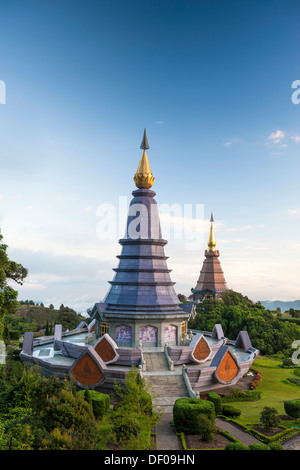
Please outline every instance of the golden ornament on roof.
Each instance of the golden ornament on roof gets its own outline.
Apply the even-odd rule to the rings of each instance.
[[[208,240],[208,246],[209,250],[215,251],[216,249],[216,240],[214,232],[213,221],[214,223],[213,215],[211,212],[211,217],[210,222],[211,222],[209,235]]]
[[[136,173],[135,172],[134,179],[135,185],[140,189],[150,189],[154,183],[154,179],[149,162],[146,151],[149,147],[149,146],[146,134],[146,130],[145,128],[142,143],[140,147],[143,149],[143,153]]]

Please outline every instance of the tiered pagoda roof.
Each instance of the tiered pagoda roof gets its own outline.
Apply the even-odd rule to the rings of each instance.
[[[215,238],[213,222],[214,221],[212,213],[210,221],[211,222],[208,240],[208,248],[205,252],[205,258],[197,283],[196,287],[192,289],[194,300],[202,300],[207,295],[215,297],[220,293],[228,290],[227,284],[224,275],[219,258],[219,252],[216,248],[216,238]]]
[[[145,316],[153,316],[161,318],[168,316],[182,317],[183,321],[188,315],[179,307],[180,303],[173,287],[175,283],[171,281],[170,272],[167,265],[164,247],[167,243],[162,237],[157,203],[153,197],[157,194],[149,188],[153,186],[154,179],[146,152],[149,146],[145,129],[141,147],[143,152],[134,180],[138,189],[132,192],[133,198],[130,204],[125,237],[119,240],[122,250],[121,254],[116,257],[120,259],[118,267],[114,269],[115,273],[114,279],[110,281],[111,287],[104,301],[106,307],[102,317],[106,319],[119,317],[126,318],[141,318]]]

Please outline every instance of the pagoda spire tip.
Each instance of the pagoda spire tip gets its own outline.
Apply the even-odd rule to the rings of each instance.
[[[209,235],[208,242],[208,246],[209,250],[215,251],[216,249],[216,239],[215,237],[213,224],[214,220],[213,216],[213,212],[211,212],[211,217],[210,222],[211,222]]]
[[[147,138],[146,129],[144,129],[143,139],[140,147],[143,151],[143,153],[136,173],[134,176],[134,181],[136,186],[140,189],[150,189],[154,182],[154,177],[152,173],[147,155],[146,149],[149,149],[149,146]]]
[[[149,144],[147,138],[146,129],[145,127],[143,137],[140,147],[142,150],[146,150],[149,149]]]

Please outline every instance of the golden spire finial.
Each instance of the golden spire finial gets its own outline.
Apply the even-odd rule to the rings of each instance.
[[[216,249],[216,240],[214,232],[213,221],[214,223],[213,214],[211,211],[211,217],[210,222],[211,222],[209,235],[208,240],[208,246],[209,250],[215,251]]]
[[[134,176],[134,181],[136,186],[140,189],[150,189],[154,182],[154,177],[152,173],[147,155],[146,149],[149,149],[149,146],[146,133],[146,129],[144,129],[144,133],[142,142],[140,148],[143,149],[143,153],[136,173]]]

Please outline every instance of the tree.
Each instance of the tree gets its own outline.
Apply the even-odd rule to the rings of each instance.
[[[48,336],[49,336],[49,324],[48,319],[46,324],[45,335]]]
[[[278,426],[280,422],[280,417],[279,419],[278,413],[276,409],[271,407],[264,407],[262,412],[261,413],[261,422],[263,426],[266,430],[269,430]]]
[[[249,336],[254,347],[260,350],[261,354],[266,354],[271,355],[280,352],[288,352],[293,341],[299,338],[300,330],[299,325],[283,321],[266,309],[260,304],[252,302],[241,294],[231,291],[227,291],[221,295],[221,299],[217,300],[208,299],[196,305],[196,317],[189,322],[189,327],[195,329],[206,331],[211,331],[216,323],[221,323],[224,333],[224,335],[230,339],[235,340],[240,331],[244,330],[248,331]]]
[[[55,319],[56,324],[62,324],[63,327],[68,329],[70,330],[76,328],[81,320],[84,320],[84,318],[77,314],[75,310],[66,306],[66,307],[62,305],[61,306]]]
[[[7,250],[8,246],[2,243],[3,237],[0,231],[0,341],[3,336],[4,325],[3,322],[4,316],[7,314],[13,314],[16,312],[18,305],[17,298],[18,292],[8,285],[8,281],[13,281],[18,284],[22,286],[24,280],[28,273],[27,269],[22,266],[22,265],[10,260],[7,254]]]
[[[97,429],[92,408],[90,404],[86,402],[82,396],[77,396],[76,391],[69,380],[60,381],[57,377],[52,376],[48,379],[38,374],[37,379],[33,384],[30,393],[32,415],[30,421],[32,432],[35,438],[34,445],[34,449],[54,449],[56,445],[60,448],[65,448],[73,450],[92,450],[96,448],[97,444]]]
[[[157,424],[158,418],[158,414],[152,411],[152,401],[151,396],[148,392],[148,387],[144,378],[141,377],[136,369],[132,368],[127,374],[124,386],[115,384],[115,392],[120,401],[114,407],[106,417],[112,425],[111,434],[111,439],[122,448],[126,450],[150,450],[150,433],[152,428]]]
[[[197,417],[198,425],[198,429],[199,433],[204,441],[206,442],[214,439],[217,429],[213,420],[210,419],[207,415],[203,414],[199,414]]]

